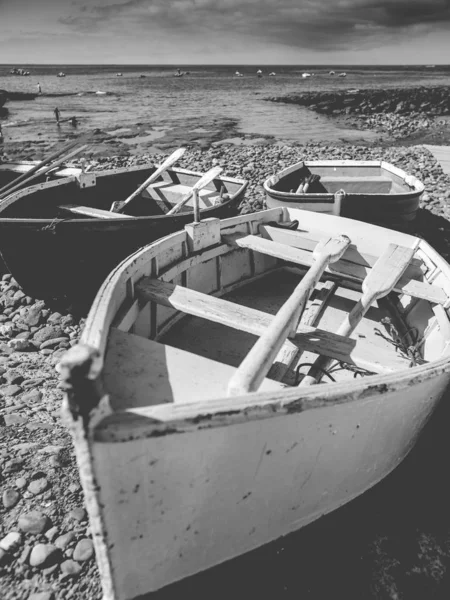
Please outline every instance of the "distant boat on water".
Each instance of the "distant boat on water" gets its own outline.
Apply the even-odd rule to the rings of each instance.
[[[335,75],[335,71],[329,71],[329,75]]]
[[[57,77],[64,77],[66,76],[64,72],[59,72],[57,75]]]
[[[339,73],[338,77],[339,76],[340,77],[346,77],[347,74],[345,72]]]
[[[262,71],[260,70],[257,71],[257,76],[260,77],[264,76],[263,75]]]
[[[122,75],[122,73],[117,73],[116,76],[121,77]]]
[[[306,73],[302,73],[302,78],[307,78],[311,77],[311,73],[305,72]]]
[[[275,72],[271,72],[270,74],[269,72],[269,76],[276,76],[276,73]]]

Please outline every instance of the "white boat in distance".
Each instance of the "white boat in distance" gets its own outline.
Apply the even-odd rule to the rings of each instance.
[[[296,530],[357,497],[389,474],[410,451],[450,381],[450,266],[423,239],[349,219],[282,207],[225,220],[205,219],[140,249],[120,264],[104,282],[92,306],[79,344],[70,349],[58,366],[66,389],[63,411],[73,437],[105,600],[131,600],[242,554]]]

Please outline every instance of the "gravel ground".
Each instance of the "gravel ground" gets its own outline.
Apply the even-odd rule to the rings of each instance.
[[[62,354],[77,341],[85,320],[25,295],[8,273],[0,282],[0,482],[2,499],[0,505],[0,597],[4,600],[96,600],[102,598],[86,512],[70,437],[60,419],[61,391],[54,367]],[[189,593],[204,598],[226,593],[238,598],[252,596],[297,598],[397,599],[450,598],[450,519],[447,513],[450,498],[444,478],[449,447],[446,428],[448,405],[445,401],[412,454],[385,482],[346,507],[291,536],[185,582],[172,586],[156,596],[176,599]],[[244,213],[264,208],[263,181],[271,174],[300,159],[383,159],[419,177],[427,186],[414,231],[427,239],[445,258],[450,259],[450,180],[428,151],[421,147],[367,148],[358,146],[326,147],[320,145],[290,146],[276,144],[244,147],[219,145],[206,151],[189,150],[179,163],[183,167],[201,171],[220,164],[227,175],[244,177],[251,183],[240,209]],[[136,156],[98,157],[90,161],[90,169],[97,170],[161,160],[162,156]]]

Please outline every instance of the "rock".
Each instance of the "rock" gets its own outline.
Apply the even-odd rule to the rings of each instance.
[[[82,566],[74,560],[69,559],[61,563],[60,567],[64,578],[73,577],[78,576],[82,569]]]
[[[58,537],[54,542],[57,547],[63,550],[67,548],[67,547],[75,537],[75,533],[71,532],[68,532]]]
[[[39,349],[41,350],[58,345],[58,344],[67,342],[69,338],[66,336],[62,336],[64,337],[53,338],[44,342],[40,344]]]
[[[3,506],[7,509],[13,508],[19,501],[20,499],[20,493],[13,489],[6,489],[3,493],[2,498]]]
[[[6,551],[1,548],[0,549],[0,565],[2,565],[6,563],[8,559],[8,555]]]
[[[15,339],[9,340],[8,345],[11,349],[18,352],[33,349],[33,347],[30,343],[28,339],[27,339],[16,337]]]
[[[42,309],[35,305],[28,308],[26,315],[22,317],[23,322],[30,327],[38,325],[42,317]]]
[[[0,390],[0,395],[6,397],[11,396],[15,396],[21,392],[22,390],[20,386],[18,385],[12,384],[14,385],[6,385],[1,387]]]
[[[87,519],[87,514],[85,509],[80,507],[74,509],[69,512],[69,518],[78,522],[80,522]]]
[[[29,596],[27,600],[55,600],[55,596],[53,591],[40,591],[42,592],[37,592],[33,593]]]
[[[23,477],[19,477],[15,482],[16,487],[19,489],[23,489],[27,484],[27,480]]]
[[[0,542],[0,548],[7,552],[12,552],[16,550],[20,545],[22,541],[22,537],[21,533],[17,532],[9,532]]]
[[[94,550],[92,539],[84,538],[79,541],[75,547],[73,555],[74,560],[83,562],[89,560],[93,556]]]
[[[13,369],[9,369],[3,376],[5,380],[8,384],[18,384],[22,383],[24,379],[23,374],[18,371]]]
[[[33,337],[33,343],[39,347],[42,343],[48,340],[56,338],[64,337],[64,332],[60,327],[49,325],[47,325],[40,329],[36,332]]]
[[[18,521],[18,526],[21,531],[29,533],[38,534],[42,533],[51,526],[51,522],[47,515],[38,511],[31,511],[21,515]]]
[[[43,396],[41,391],[37,390],[38,389],[34,389],[24,393],[21,397],[22,402],[24,402],[24,404],[28,406],[41,402]]]
[[[48,488],[49,484],[48,480],[44,477],[33,480],[30,483],[27,488],[33,495],[37,495],[43,492]]]
[[[46,531],[45,536],[50,542],[54,542],[53,541],[58,534],[59,530],[58,531],[58,527],[55,526]],[[57,545],[56,542],[55,545]]]
[[[4,416],[5,424],[7,426],[15,425],[19,425],[27,423],[28,419],[25,417],[19,414],[15,413],[11,413]]]
[[[29,559],[29,565],[42,568],[47,568],[52,566],[59,561],[60,557],[60,550],[51,544],[38,544],[33,547]]]

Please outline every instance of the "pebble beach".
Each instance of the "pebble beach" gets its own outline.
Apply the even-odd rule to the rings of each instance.
[[[0,595],[3,600],[101,600],[101,591],[89,525],[70,436],[59,414],[63,394],[55,368],[63,353],[78,341],[86,315],[72,311],[71,307],[48,304],[26,295],[8,272],[0,278]],[[239,598],[258,597],[318,600],[328,598],[380,600],[447,599],[450,595],[450,497],[446,483],[450,439],[446,428],[450,410],[448,393],[411,454],[387,479],[356,500],[294,534],[155,594],[154,599],[176,599],[188,594],[201,600],[222,594]],[[183,144],[189,147],[178,166],[203,172],[218,164],[226,175],[246,178],[250,183],[239,209],[242,214],[265,209],[264,179],[299,160],[337,159],[384,160],[419,178],[426,185],[412,233],[423,237],[450,262],[450,177],[422,143],[447,143],[450,136],[445,114],[412,117],[393,112],[364,115],[344,115],[348,127],[361,128],[361,140],[353,145],[340,141],[291,143],[268,136],[241,134],[232,126],[233,141],[226,140],[230,133],[225,126],[220,134],[195,136],[179,130],[158,145],[152,140],[131,147],[102,130],[95,131],[84,157],[89,170],[94,171],[162,161],[172,149]],[[55,142],[50,136],[39,144],[32,138],[16,141],[11,134],[0,149],[0,160],[41,159]],[[83,133],[83,127],[78,131],[67,131],[65,140]],[[369,128],[376,136],[363,137]],[[78,158],[69,164],[79,166]],[[407,127],[414,120],[414,131]]]
[[[1,499],[0,552],[0,597],[6,600],[100,600],[101,594],[90,532],[70,437],[60,417],[62,394],[54,367],[63,353],[78,340],[86,316],[70,314],[64,307],[49,306],[24,294],[9,273],[0,281],[0,430]],[[446,486],[446,461],[450,443],[444,427],[448,410],[446,398],[411,455],[390,477],[357,500],[295,534],[163,591],[155,597],[176,599],[187,593],[206,599],[220,590],[238,598],[261,595],[265,597],[375,599],[447,598],[450,591],[450,496]],[[381,147],[305,145],[293,146],[278,143],[252,146],[221,145],[204,150],[191,148],[180,161],[180,166],[201,171],[220,164],[227,175],[248,178],[250,186],[240,207],[242,214],[265,208],[262,183],[267,176],[300,159],[383,159],[422,179],[426,187],[414,231],[428,240],[445,258],[450,259],[450,180],[428,150],[421,146],[386,148]],[[123,155],[90,157],[88,166],[93,171],[163,160],[165,155]]]

